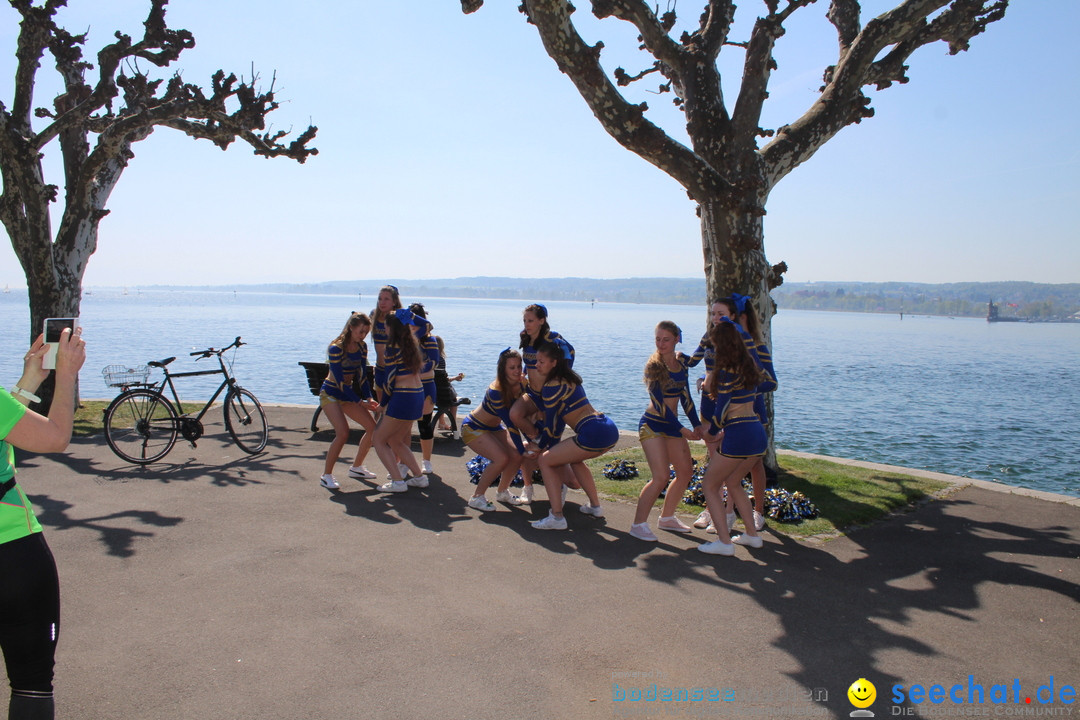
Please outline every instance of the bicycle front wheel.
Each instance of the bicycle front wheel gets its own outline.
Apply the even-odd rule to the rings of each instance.
[[[135,464],[146,464],[154,462],[165,456],[173,447],[177,438],[178,428],[177,415],[170,402],[157,391],[146,389],[134,389],[120,394],[106,409],[104,418],[105,434],[108,445],[120,458]]]
[[[237,445],[245,452],[251,454],[259,453],[265,448],[268,438],[268,429],[265,415],[259,402],[251,392],[236,386],[228,393],[224,402],[225,422],[228,431]]]

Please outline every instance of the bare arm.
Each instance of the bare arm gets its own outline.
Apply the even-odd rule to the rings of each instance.
[[[78,373],[85,359],[85,344],[81,337],[81,328],[77,328],[73,333],[65,328],[58,345],[54,394],[48,418],[29,409],[4,439],[16,447],[33,452],[60,452],[66,448],[71,438],[74,410],[74,394]],[[41,367],[41,358],[44,354],[44,345],[40,337],[35,342],[25,359],[24,373],[18,385],[29,392],[35,392],[47,374]]]

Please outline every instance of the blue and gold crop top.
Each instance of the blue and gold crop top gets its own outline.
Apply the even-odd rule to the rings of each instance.
[[[361,343],[357,351],[349,353],[339,346],[333,343],[328,346],[327,357],[329,372],[320,389],[329,396],[338,400],[357,402],[371,397],[371,389],[367,380],[367,344]],[[353,388],[354,378],[359,378],[360,395],[356,393]]]
[[[567,365],[572,369],[575,356],[575,351],[572,345],[568,342],[557,332],[550,331],[543,337],[538,338],[535,344],[530,344],[521,348],[522,359],[525,368],[527,372],[535,367],[537,351],[535,347],[545,341],[553,342],[559,339],[561,339],[568,349]]]
[[[648,386],[650,405],[645,414],[646,418],[666,426],[669,431],[676,435],[682,428],[677,412],[673,411],[665,401],[670,398],[678,398],[686,416],[695,429],[700,423],[689,387],[688,371],[692,358],[683,353],[678,353],[676,357],[680,366],[678,370],[667,370],[667,377],[661,382],[650,382]]]

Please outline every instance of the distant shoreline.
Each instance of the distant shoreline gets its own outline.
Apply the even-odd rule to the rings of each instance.
[[[1080,322],[1080,284],[1046,284],[1018,281],[932,284],[892,282],[829,282],[785,283],[773,290],[772,296],[779,310],[791,309],[948,317],[987,317],[987,302],[997,303],[1001,321],[1056,322]],[[640,278],[602,279],[575,277],[551,278],[465,277],[461,278],[416,280],[396,279],[385,281],[398,287],[403,296],[536,301],[567,301],[636,304],[705,305],[705,281],[700,278]],[[384,282],[368,280],[309,283],[270,283],[235,285],[88,286],[83,292],[90,296],[96,291],[160,291],[225,292],[375,296]],[[26,293],[25,288],[4,289],[5,293]]]

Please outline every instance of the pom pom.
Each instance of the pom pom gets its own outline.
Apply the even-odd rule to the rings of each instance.
[[[602,471],[603,475],[609,479],[618,480],[624,480],[638,477],[638,471],[634,462],[623,460],[615,460],[606,464]]]

